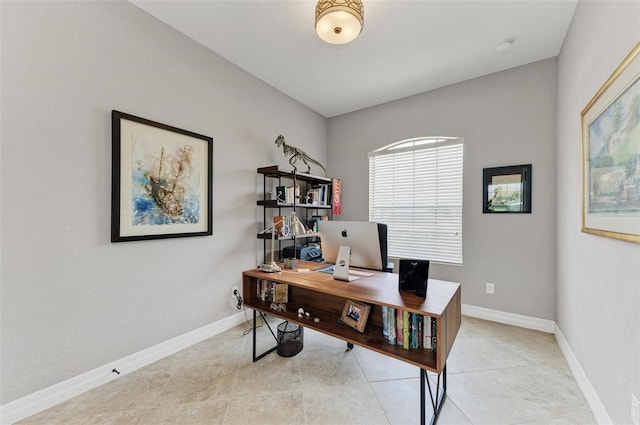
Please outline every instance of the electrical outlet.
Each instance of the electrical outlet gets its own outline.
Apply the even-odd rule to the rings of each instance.
[[[232,290],[232,298],[233,302],[238,310],[242,309],[243,301],[241,294],[238,287],[236,286],[235,286],[231,288]]]
[[[494,284],[492,283],[486,283],[486,293],[489,294],[494,294],[495,292]]]
[[[634,394],[631,394],[631,420],[634,425],[640,425],[640,403],[639,401]]]

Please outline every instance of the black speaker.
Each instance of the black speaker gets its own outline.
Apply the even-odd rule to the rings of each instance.
[[[399,290],[413,292],[417,295],[424,298],[426,297],[428,280],[429,260],[405,259],[399,259]]]

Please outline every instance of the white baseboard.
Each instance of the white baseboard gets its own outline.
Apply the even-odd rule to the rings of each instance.
[[[462,314],[473,317],[520,327],[550,333],[554,333],[556,326],[554,321],[527,316],[495,310],[464,304],[462,306]]]
[[[569,366],[576,381],[592,411],[596,420],[599,425],[614,425],[596,392],[590,382],[577,358],[575,356],[559,327],[556,324],[555,336],[559,346]]]
[[[9,425],[66,401],[85,392],[161,359],[207,339],[231,328],[245,321],[245,315],[241,312],[153,346],[100,367],[46,388],[6,404],[0,407],[0,425]],[[114,368],[119,371],[120,375],[113,372]]]
[[[587,377],[583,369],[555,321],[548,320],[531,317],[474,306],[462,304],[462,314],[473,317],[545,332],[554,334],[561,350],[566,360],[574,378],[584,396],[596,420],[599,425],[612,425],[613,423],[596,392]]]
[[[121,376],[112,372],[115,368],[123,375],[127,374],[229,329],[243,322],[246,318],[242,312],[143,350],[90,371],[6,404],[0,407],[0,425],[9,425],[47,409]],[[552,321],[463,304],[462,309],[463,315],[555,334],[558,343],[577,383],[584,395],[598,424],[603,425],[613,424],[602,403],[556,323]]]

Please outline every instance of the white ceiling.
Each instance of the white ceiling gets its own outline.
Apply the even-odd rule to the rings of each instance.
[[[267,83],[326,117],[335,116],[558,55],[577,4],[577,0],[504,0],[498,1],[364,0],[364,29],[357,39],[345,45],[330,45],[321,41],[314,31],[315,1],[183,0],[176,1],[132,0],[132,3]],[[507,38],[515,42],[511,49],[502,53],[496,52],[496,46]]]

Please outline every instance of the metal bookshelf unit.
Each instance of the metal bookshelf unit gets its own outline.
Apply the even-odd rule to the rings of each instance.
[[[332,216],[332,206],[330,201],[332,182],[331,178],[302,173],[296,173],[279,170],[278,165],[257,168],[257,173],[263,175],[263,199],[257,201],[257,205],[263,208],[263,223],[265,228],[273,223],[273,217],[287,215],[292,212],[297,213],[304,210],[304,215],[297,217],[308,227],[310,216],[327,216],[330,220]],[[304,203],[294,196],[290,203],[276,197],[276,187],[280,186],[294,187],[299,186],[301,199],[308,189],[316,185],[324,185],[328,192],[325,205]],[[319,238],[317,233],[307,233],[302,235],[276,236],[275,240],[278,256],[276,261],[282,261],[283,257],[282,252],[283,242],[291,241],[295,247],[297,241],[315,241]],[[268,246],[273,238],[271,232],[257,234],[258,238],[264,240],[263,247],[265,259],[267,258]]]

